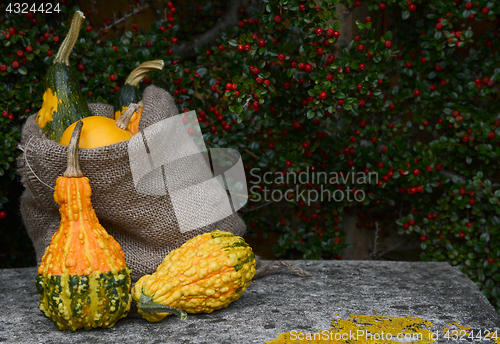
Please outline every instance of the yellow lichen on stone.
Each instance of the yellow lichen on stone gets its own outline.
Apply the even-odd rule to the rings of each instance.
[[[423,344],[432,343],[436,341],[432,331],[428,329],[434,325],[430,322],[422,319],[409,316],[405,317],[394,317],[375,315],[351,315],[348,320],[340,319],[332,320],[332,327],[315,333],[309,333],[294,331],[282,334],[276,339],[265,344],[339,344],[348,343],[371,344],[394,344],[403,342],[408,343]]]
[[[471,327],[465,327],[455,322],[456,323],[449,323],[449,325],[451,325],[455,327],[456,328],[444,328],[443,332],[443,336],[447,339],[451,339],[460,340],[460,338],[466,338],[470,333]]]

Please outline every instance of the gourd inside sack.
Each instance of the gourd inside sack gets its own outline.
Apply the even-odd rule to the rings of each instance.
[[[122,116],[116,121],[110,118],[101,116],[93,116],[87,117],[82,120],[84,124],[81,135],[79,147],[82,148],[94,148],[101,147],[129,140],[134,134],[127,128],[131,118],[136,112],[139,107],[137,104],[130,104],[129,106]],[[72,133],[77,123],[74,123],[65,130],[59,143],[66,146],[69,144]]]
[[[59,142],[63,134],[67,127],[79,120],[92,115],[78,85],[78,77],[75,69],[69,64],[69,56],[76,42],[83,22],[85,18],[81,11],[77,11],[74,16],[68,33],[61,45],[54,59],[53,64],[47,71],[44,77],[44,81],[45,91],[43,97],[43,104],[36,117],[36,122],[49,139]]]

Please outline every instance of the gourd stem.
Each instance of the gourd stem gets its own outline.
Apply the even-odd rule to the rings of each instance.
[[[127,78],[125,82],[126,85],[130,85],[135,87],[139,87],[139,83],[150,71],[155,70],[162,70],[164,66],[164,60],[153,60],[149,61],[143,63],[131,72]]]
[[[116,125],[120,128],[124,130],[126,130],[132,117],[135,112],[139,111],[140,106],[138,104],[132,103],[131,102],[125,111],[116,122]]]
[[[69,56],[78,38],[81,27],[85,19],[84,13],[78,10],[72,20],[70,28],[56,55],[54,59],[54,63],[63,63],[69,66]]]
[[[83,174],[80,168],[79,163],[79,146],[80,136],[83,125],[83,121],[79,120],[74,129],[68,146],[67,165],[66,171],[64,173],[64,177],[75,178],[83,177]]]
[[[141,296],[138,304],[138,308],[142,311],[146,313],[171,313],[177,315],[180,319],[182,321],[186,320],[187,316],[187,312],[172,307],[160,304],[154,303],[151,297],[141,294]]]

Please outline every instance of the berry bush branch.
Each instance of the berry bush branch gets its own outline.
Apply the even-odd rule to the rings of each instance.
[[[218,23],[204,33],[195,37],[190,41],[181,44],[173,49],[174,53],[184,58],[195,56],[197,54],[195,49],[202,46],[209,46],[215,43],[216,41],[226,29],[230,28],[238,23],[238,17],[237,15],[239,7],[242,4],[243,0],[229,0],[225,14],[221,17]]]

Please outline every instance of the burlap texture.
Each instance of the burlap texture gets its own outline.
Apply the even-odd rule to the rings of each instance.
[[[242,236],[247,228],[241,218],[235,214],[208,226],[183,233],[179,229],[168,193],[162,196],[151,196],[138,193],[135,188],[130,170],[127,141],[112,145],[93,149],[81,149],[79,154],[80,166],[84,175],[89,178],[92,191],[92,203],[101,224],[121,245],[126,257],[127,264],[132,270],[132,278],[136,280],[145,274],[152,274],[168,253],[196,235],[218,229],[230,232]],[[18,168],[22,182],[26,189],[21,198],[21,213],[29,235],[34,245],[39,263],[53,235],[59,227],[60,219],[58,207],[53,198],[55,180],[65,172],[67,159],[67,147],[45,138],[35,121],[36,114],[28,119],[23,127],[20,147],[23,153],[18,159]],[[164,119],[177,115],[178,110],[170,94],[162,89],[154,86],[150,86],[145,89],[143,96],[144,107],[139,128],[141,130]],[[93,115],[113,117],[113,106],[102,104],[88,104]],[[197,208],[191,209],[195,215]]]

